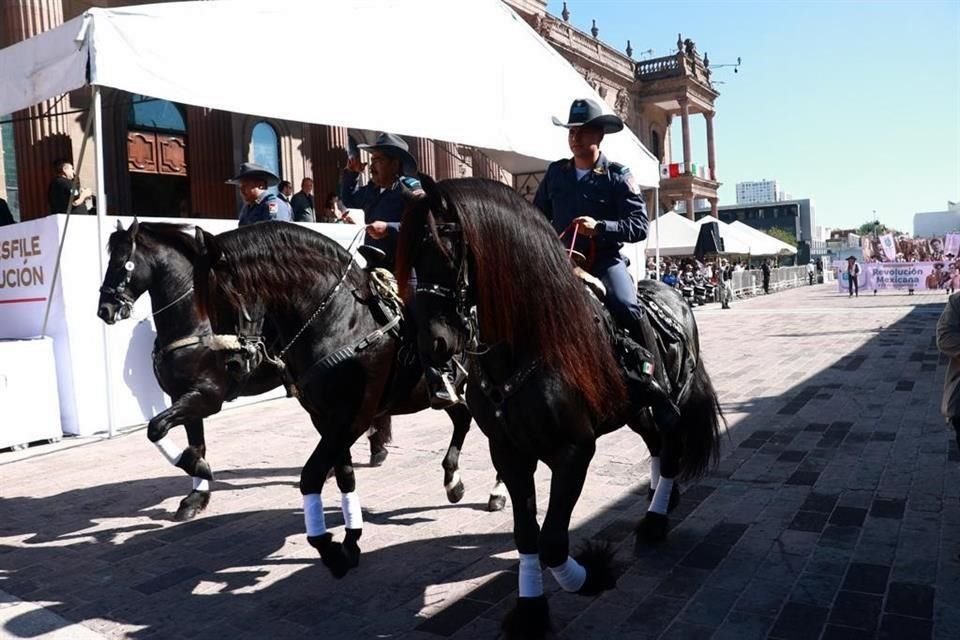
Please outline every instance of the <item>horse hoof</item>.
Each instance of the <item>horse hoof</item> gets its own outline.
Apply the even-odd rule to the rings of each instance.
[[[614,561],[615,551],[612,545],[606,541],[587,541],[576,554],[575,558],[586,570],[586,580],[577,593],[581,595],[590,596],[615,588],[617,579]]]
[[[384,448],[374,453],[371,453],[369,463],[371,467],[379,467],[384,463],[387,458],[388,454],[388,450]]]
[[[322,562],[328,569],[333,577],[337,579],[343,578],[348,572],[350,568],[350,562],[341,543],[332,541],[332,534],[326,533],[320,536],[308,536],[307,539],[309,544],[319,551]]]
[[[175,465],[185,471],[188,475],[211,481],[214,479],[211,467],[204,458],[198,456],[192,448],[188,447],[183,452],[180,458]]]
[[[489,498],[487,508],[488,511],[493,512],[501,511],[505,508],[506,504],[506,496],[500,495],[491,495]]]
[[[178,509],[174,516],[175,522],[183,522],[191,520],[205,510],[209,503],[211,492],[194,490],[180,502]]]
[[[669,521],[666,515],[648,511],[643,519],[637,527],[637,543],[644,542],[648,545],[653,545],[664,541],[666,538]]]
[[[446,489],[446,494],[449,502],[455,504],[461,501],[465,494],[465,489],[462,481],[458,481],[454,486]]]
[[[349,568],[356,568],[359,564],[360,555],[361,551],[359,547],[358,542],[362,534],[362,529],[348,529],[346,531],[343,546],[343,552]]]
[[[545,596],[518,598],[515,606],[505,617],[502,626],[505,638],[509,640],[537,640],[545,638],[550,630],[549,607]]]

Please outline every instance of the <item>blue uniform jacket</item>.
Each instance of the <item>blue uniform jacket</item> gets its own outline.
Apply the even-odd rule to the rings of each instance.
[[[419,179],[403,176],[390,188],[382,189],[372,182],[360,187],[358,182],[359,174],[345,169],[341,183],[340,198],[346,207],[362,209],[365,215],[365,222],[383,221],[387,223],[388,231],[386,236],[378,240],[367,236],[364,243],[386,252],[386,264],[392,268],[395,260],[396,248],[402,216],[406,206],[404,192],[422,189]]]
[[[289,204],[272,193],[266,191],[259,201],[252,204],[245,204],[240,213],[239,220],[239,226],[243,226],[255,223],[274,220],[283,221],[292,221],[292,212]]]
[[[573,159],[564,159],[550,164],[534,198],[534,203],[549,219],[558,233],[563,232],[578,216],[590,216],[598,221],[598,234],[594,237],[596,261],[608,263],[612,260],[620,260],[619,251],[623,243],[640,242],[647,237],[648,219],[643,198],[635,181],[627,167],[610,161],[601,153],[593,170],[578,181]],[[580,235],[575,249],[589,256],[589,240]],[[564,245],[568,247],[571,237],[570,232],[564,238]]]

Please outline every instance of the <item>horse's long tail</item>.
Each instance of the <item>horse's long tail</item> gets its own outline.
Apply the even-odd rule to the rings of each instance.
[[[698,479],[706,474],[719,460],[721,444],[721,425],[726,423],[716,392],[706,371],[701,356],[692,375],[687,400],[680,406],[682,449],[680,476],[682,480]]]

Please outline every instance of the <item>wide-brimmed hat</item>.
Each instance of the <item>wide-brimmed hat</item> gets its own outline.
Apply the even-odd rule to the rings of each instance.
[[[264,180],[268,187],[276,186],[280,181],[278,177],[270,171],[264,167],[254,163],[241,163],[240,172],[234,177],[226,181],[227,184],[231,184],[238,185],[242,179],[249,178],[260,178]]]
[[[856,260],[856,257],[851,255],[847,258],[848,262],[850,260]]]
[[[552,120],[554,125],[569,128],[585,126],[592,126],[601,128],[604,133],[615,133],[620,131],[625,127],[622,121],[618,116],[611,114],[604,114],[600,106],[593,99],[584,98],[573,101],[570,107],[568,121],[564,123],[554,116]]]
[[[409,151],[408,144],[400,136],[385,132],[378,135],[378,136],[373,144],[361,144],[357,145],[358,148],[373,151],[380,151],[391,157],[400,159],[401,163],[401,170],[404,175],[411,176],[417,176],[417,162]]]

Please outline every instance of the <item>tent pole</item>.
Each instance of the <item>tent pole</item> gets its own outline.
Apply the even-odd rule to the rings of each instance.
[[[656,277],[658,281],[661,280],[660,261],[659,223],[660,212],[659,209],[659,189],[655,187],[654,192],[655,207],[654,207],[656,224],[655,235],[655,241],[656,245],[655,252],[655,265]]]
[[[104,145],[103,134],[101,88],[97,85],[92,85],[93,99],[96,187],[97,200],[96,205],[96,231],[97,241],[96,250],[98,258],[99,275],[101,282],[105,274],[102,225],[106,212],[107,203],[105,189]],[[112,438],[114,434],[114,420],[111,365],[110,349],[106,323],[101,323],[106,393],[108,437]]]

